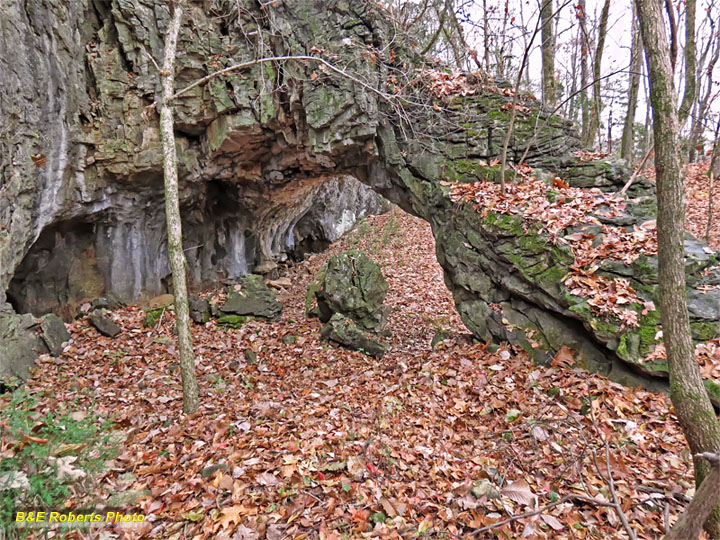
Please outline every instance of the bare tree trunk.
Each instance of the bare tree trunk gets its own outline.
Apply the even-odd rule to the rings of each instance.
[[[195,362],[190,324],[187,287],[185,269],[186,262],[182,246],[182,236],[178,189],[177,157],[175,145],[173,111],[171,102],[174,91],[174,66],[177,42],[182,14],[182,5],[178,1],[174,6],[174,11],[165,42],[164,59],[161,73],[162,91],[162,100],[159,106],[161,135],[163,151],[163,163],[165,190],[165,207],[168,237],[168,250],[173,279],[173,289],[183,393],[183,411],[188,414],[196,412],[199,404],[198,387],[195,371]]]
[[[487,0],[483,0],[483,40],[484,50],[485,70],[489,75],[490,71],[490,28],[488,11],[487,4]]]
[[[683,99],[678,111],[679,125],[681,132],[683,128],[696,99],[696,41],[695,37],[696,5],[696,0],[686,0],[685,43],[685,49],[684,53],[685,61],[685,87]]]
[[[581,96],[581,116],[582,128],[581,132],[583,141],[587,136],[587,132],[589,125],[589,111],[588,86],[590,79],[588,62],[590,53],[589,38],[587,31],[587,25],[586,0],[579,0],[578,4],[579,8],[579,32],[581,43],[581,52],[580,56],[581,70],[581,85],[582,89]]]
[[[710,471],[696,493],[693,499],[686,508],[670,531],[665,535],[664,540],[685,540],[698,538],[703,525],[706,520],[720,500],[720,456],[712,453],[697,454],[696,458],[707,459],[711,466]]]
[[[577,71],[579,40],[575,39],[573,43],[571,58],[571,70],[565,72],[569,77],[569,82],[566,77],[566,88],[570,88],[569,99],[566,113],[568,118],[574,122],[577,122],[577,110],[576,106],[577,100]]]
[[[553,0],[544,0],[541,7],[540,14],[542,22],[542,30],[541,34],[542,40],[541,46],[542,60],[542,102],[544,107],[550,110],[555,108],[556,98],[556,85],[555,81],[554,52],[555,45],[553,23]]]
[[[634,159],[634,132],[635,116],[637,107],[639,90],[640,76],[640,72],[642,68],[642,44],[638,24],[636,18],[634,17],[632,29],[631,68],[628,92],[628,106],[623,129],[620,154],[621,158],[625,159],[631,164]]]
[[[497,77],[502,80],[505,76],[505,49],[507,42],[507,25],[509,17],[509,0],[505,0],[504,7],[503,21],[502,30],[500,34],[501,44],[497,56],[496,64],[497,70]]]
[[[720,31],[712,43],[713,49],[713,54],[708,63],[706,71],[707,83],[705,94],[696,107],[697,114],[692,120],[692,126],[690,136],[690,147],[689,162],[695,161],[696,155],[696,147],[700,145],[703,129],[703,123],[707,115],[712,101],[713,83],[713,75],[715,66],[720,56]]]
[[[677,29],[677,23],[672,0],[665,0],[665,6],[668,17],[670,28],[670,43],[671,65],[674,72],[677,60],[678,52]]]
[[[704,385],[695,356],[690,330],[686,291],[684,237],[684,189],[680,159],[679,128],[675,97],[670,49],[659,0],[635,0],[646,54],[651,90],[651,101],[653,113],[655,142],[655,156],[658,209],[657,219],[659,268],[658,273],[661,318],[669,368],[671,399],[678,419],[693,454],[720,451],[720,425]],[[714,540],[720,539],[720,508],[715,508],[705,524],[706,530]],[[696,484],[700,487],[709,470],[708,464],[702,460],[694,458]]]
[[[598,36],[593,67],[593,100],[588,128],[583,141],[585,146],[592,146],[599,133],[600,121],[600,115],[602,107],[601,86],[602,59],[607,32],[610,6],[610,0],[605,0],[601,13],[598,30]]]

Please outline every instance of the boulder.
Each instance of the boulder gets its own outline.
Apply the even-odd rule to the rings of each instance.
[[[164,294],[155,297],[151,299],[147,302],[147,309],[155,309],[166,308],[174,303],[174,294]]]
[[[319,287],[315,286],[315,294],[317,301],[320,319],[324,322],[328,322],[334,314],[340,313],[350,318],[359,326],[367,331],[378,333],[383,330],[389,310],[383,303],[387,293],[388,285],[381,271],[380,265],[360,251],[351,250],[343,253],[331,256],[327,264],[321,271]]]
[[[62,352],[65,343],[70,339],[70,335],[61,319],[53,314],[44,315],[40,320],[36,318],[31,314],[16,315],[11,309],[0,306],[0,381],[16,377],[24,380],[30,375],[29,371],[38,355],[49,353],[55,357]]]
[[[381,358],[387,349],[387,345],[379,341],[371,334],[360,327],[351,319],[339,313],[335,313],[323,328],[321,332],[321,337],[353,350],[358,350],[372,357]]]
[[[283,304],[277,301],[275,294],[267,287],[261,275],[249,274],[241,277],[238,282],[229,286],[227,301],[221,306],[220,311],[226,314],[232,314],[244,316],[255,316],[273,320],[278,318],[282,312]]]
[[[210,307],[208,300],[199,297],[193,294],[189,299],[189,304],[190,316],[192,320],[199,324],[203,324],[209,321],[211,316]]]
[[[102,334],[109,337],[114,338],[121,332],[121,328],[108,317],[99,310],[96,310],[90,313],[89,318],[92,325]]]
[[[48,352],[47,346],[37,331],[39,322],[30,314],[18,315],[14,313],[0,313],[0,380],[6,380],[16,376],[25,380],[29,375],[29,368],[33,366],[35,360],[38,355]]]
[[[49,350],[51,355],[56,356],[62,353],[65,344],[71,337],[63,321],[57,316],[53,314],[48,314],[43,316],[40,324],[42,331],[42,338]]]

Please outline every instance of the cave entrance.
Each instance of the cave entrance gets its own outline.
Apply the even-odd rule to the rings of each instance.
[[[7,296],[16,313],[31,313],[37,317],[52,312],[57,314],[67,321],[72,320],[80,303],[101,296],[106,287],[104,278],[99,268],[94,246],[95,225],[84,221],[70,220],[49,227],[43,231],[28,252],[16,272],[8,287]]]

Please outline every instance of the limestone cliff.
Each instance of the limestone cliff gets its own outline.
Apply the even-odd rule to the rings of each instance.
[[[168,12],[164,2],[70,2],[22,1],[4,3],[0,52],[0,113],[4,132],[0,140],[0,306],[7,298],[18,312],[40,314],[52,311],[71,318],[79,302],[109,293],[129,302],[165,292],[170,288],[163,206],[161,150],[156,117],[143,117],[144,108],[154,101],[159,79],[149,55],[159,62]],[[197,286],[255,271],[267,271],[304,241],[332,242],[364,214],[382,210],[382,199],[355,180],[325,167],[292,131],[280,131],[277,117],[283,93],[274,66],[265,65],[197,90],[180,100],[177,107],[177,143],[180,159],[184,240],[192,284]],[[261,13],[239,12],[233,6],[190,4],[181,38],[177,82],[179,87],[227,63],[271,50],[247,38],[247,33],[257,32],[256,16],[269,23]]]

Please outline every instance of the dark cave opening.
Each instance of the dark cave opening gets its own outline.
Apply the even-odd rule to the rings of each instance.
[[[102,295],[105,289],[105,280],[98,267],[94,245],[95,225],[89,222],[74,220],[69,220],[47,227],[28,251],[15,273],[8,287],[7,296],[16,313],[31,313],[37,317],[51,312],[57,314],[67,321],[72,319],[78,306],[84,301],[93,299]]]

